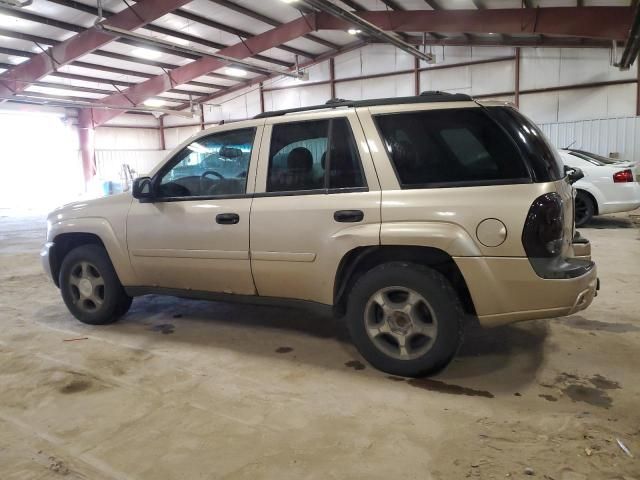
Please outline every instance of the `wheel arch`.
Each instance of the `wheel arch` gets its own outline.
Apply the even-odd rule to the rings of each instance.
[[[347,294],[360,277],[373,268],[381,264],[394,261],[404,261],[430,267],[444,275],[451,284],[458,295],[466,313],[475,315],[475,307],[465,279],[452,256],[444,250],[435,247],[412,245],[381,245],[377,246],[358,247],[349,251],[342,257],[335,275],[334,288],[334,310],[339,314],[343,314],[346,310]]]
[[[53,242],[53,246],[51,251],[49,260],[51,269],[52,278],[56,286],[59,286],[59,275],[61,266],[64,259],[69,252],[78,247],[83,245],[94,244],[106,249],[103,241],[97,234],[84,232],[72,232],[68,233],[61,233],[54,237]]]
[[[584,188],[576,188],[577,193],[582,193],[592,200],[594,207],[594,216],[599,215],[600,209],[599,203],[597,198],[595,194],[588,190]]]

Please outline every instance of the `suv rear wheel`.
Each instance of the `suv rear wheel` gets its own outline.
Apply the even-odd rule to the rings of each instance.
[[[375,267],[358,280],[349,297],[347,311],[348,326],[353,342],[365,359],[378,369],[396,375],[415,377],[436,373],[447,365],[455,354],[462,340],[462,325],[464,314],[458,297],[446,278],[438,272],[421,265],[402,262],[392,262]]]
[[[115,322],[129,310],[132,300],[125,292],[119,280],[106,251],[100,245],[83,245],[74,249],[65,256],[60,269],[59,283],[62,296],[65,303],[72,314],[81,322],[94,325],[102,325]]]

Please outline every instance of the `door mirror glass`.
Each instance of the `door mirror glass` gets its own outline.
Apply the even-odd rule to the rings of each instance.
[[[584,174],[581,169],[575,167],[571,167],[564,165],[564,169],[567,179],[571,185],[572,184],[573,184],[584,177]]]
[[[153,199],[152,184],[151,179],[148,177],[140,177],[135,179],[132,186],[132,196],[137,199],[142,200],[144,199],[149,200]]]

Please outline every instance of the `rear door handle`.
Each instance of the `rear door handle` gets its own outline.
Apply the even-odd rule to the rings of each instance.
[[[216,222],[219,224],[235,224],[239,223],[240,218],[238,214],[234,213],[224,213],[216,215]]]
[[[360,210],[340,210],[335,212],[334,213],[334,219],[336,222],[353,223],[362,221],[364,217],[364,213]]]

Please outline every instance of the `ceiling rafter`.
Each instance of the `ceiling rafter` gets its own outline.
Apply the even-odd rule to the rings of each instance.
[[[82,32],[87,29],[82,26],[41,16],[25,10],[19,11],[0,6],[0,10],[5,10],[7,14],[23,19],[78,33]],[[225,48],[226,45],[210,41],[197,37],[150,24],[146,24],[144,28],[155,32],[173,36],[176,38],[181,38],[210,47],[218,49]],[[51,2],[70,8],[97,16],[97,9],[88,5],[73,1],[49,0]],[[265,56],[257,56],[256,59],[282,66],[289,67],[293,65],[292,63]],[[133,45],[137,45],[136,43],[126,39],[120,38],[115,42]],[[115,13],[103,9],[103,15],[107,18],[112,17]],[[158,50],[175,55],[175,53],[166,49],[158,48]],[[196,55],[190,57],[185,55],[185,57],[194,59],[200,57]]]
[[[28,79],[37,80],[56,70],[61,66],[69,63],[85,54],[113,41],[116,37],[93,27],[83,31],[46,51],[39,54],[25,62],[5,72],[0,75],[0,96],[9,96],[28,88],[28,83],[23,82]],[[186,4],[189,0],[142,0],[135,5],[135,9],[128,8],[106,20],[111,25],[118,28],[131,29],[138,28]],[[20,79],[21,83],[12,82],[13,78]]]
[[[423,32],[433,30],[434,24],[448,32],[457,33],[480,33],[527,34],[534,35],[538,34],[616,40],[625,40],[631,24],[628,7],[617,7],[550,7],[531,9],[514,8],[454,11],[450,10],[374,11],[359,12],[358,16],[384,30],[396,32]],[[323,13],[317,13],[315,27],[321,30],[343,30],[348,26],[348,22]]]
[[[244,39],[254,36],[254,34],[244,30],[229,26],[203,16],[195,14],[189,11],[182,9],[178,9],[171,13],[187,20],[196,22],[237,36]],[[316,55],[285,45],[281,45],[276,48],[296,55],[303,56],[309,58],[314,58]]]
[[[235,3],[229,0],[208,0],[211,2],[219,5],[231,10],[267,24],[274,27],[282,25],[283,23],[272,18]],[[336,49],[340,46],[310,33],[302,37],[332,49]]]
[[[166,70],[170,70],[177,67],[177,65],[153,60],[145,59],[103,50],[95,50],[90,54],[98,56],[120,60],[133,63],[142,64],[159,68]],[[59,45],[63,42],[49,38],[7,30],[0,27],[0,36],[25,40],[44,46],[48,45],[55,46]],[[222,74],[210,74],[206,76],[233,81],[237,81],[237,77],[230,76]],[[127,74],[135,76],[153,76],[153,74],[140,75],[141,72],[136,72],[123,69],[123,74]],[[226,88],[226,86],[213,84],[202,84],[212,88]],[[71,64],[76,64],[79,62],[75,61]],[[30,58],[36,55],[30,54]],[[96,65],[94,68],[98,68]]]
[[[176,86],[202,76],[226,65],[225,61],[210,57],[204,57],[174,69],[164,74],[153,77],[120,93],[101,99],[101,104],[107,104],[116,107],[125,107],[131,104],[140,105],[147,99]],[[252,37],[219,51],[219,54],[240,59],[244,59],[297,38],[312,31],[314,26],[305,16],[297,19]],[[95,108],[81,111],[81,120],[83,124],[88,125],[99,126],[118,115],[118,111]]]

